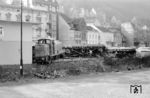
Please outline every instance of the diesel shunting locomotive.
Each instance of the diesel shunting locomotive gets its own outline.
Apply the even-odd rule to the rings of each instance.
[[[45,39],[39,39],[37,42],[33,47],[33,63],[46,63],[50,64],[52,61],[53,60],[59,58],[63,56],[65,52],[62,47],[62,43],[58,41],[51,39],[47,39],[43,38]]]

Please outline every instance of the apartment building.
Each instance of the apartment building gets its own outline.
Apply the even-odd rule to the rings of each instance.
[[[58,4],[56,1],[48,0],[47,1],[43,0],[23,0],[27,2],[23,2],[23,13],[22,17],[23,21],[23,58],[24,64],[31,64],[32,62],[32,50],[33,40],[37,40],[39,38],[43,37],[47,37],[49,36],[54,38],[55,40],[57,36],[56,31],[57,33],[57,13],[56,9],[58,8]],[[0,0],[0,59],[0,65],[8,65],[19,64],[20,62],[20,24],[21,19],[20,0],[12,0],[8,2],[7,0]]]

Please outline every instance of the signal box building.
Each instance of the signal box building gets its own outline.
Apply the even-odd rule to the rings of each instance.
[[[20,36],[21,33],[20,26],[21,28],[20,23],[20,12],[19,7],[6,4],[7,3],[2,3],[2,1],[0,1],[0,65],[11,65],[20,64],[20,41],[21,37]],[[41,24],[37,21],[35,21],[34,17],[31,17],[29,11],[30,13],[30,9],[24,8],[23,13],[23,63],[26,64],[31,64],[32,62],[32,37],[34,29],[33,26],[34,25]]]
[[[16,22],[4,21],[0,20],[0,65],[9,65],[20,64],[20,22]],[[30,23],[23,23],[23,58],[24,64],[31,64],[32,62],[32,24]]]

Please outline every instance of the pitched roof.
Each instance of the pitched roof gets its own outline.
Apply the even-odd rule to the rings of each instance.
[[[35,3],[42,4],[46,4],[47,6],[48,2],[51,2],[53,0],[33,0],[33,2],[32,0],[33,4],[37,4]]]
[[[96,29],[91,26],[86,26],[86,28],[89,32],[90,31],[98,32]]]
[[[71,18],[66,15],[62,13],[59,13],[64,20],[68,23],[71,23],[72,22],[72,18]]]
[[[58,2],[55,0],[54,2],[51,0],[33,0],[33,2],[32,0],[33,4],[43,4],[47,5],[51,4],[57,6],[58,6]]]
[[[94,30],[91,26],[87,26],[87,30],[92,31]]]
[[[106,32],[115,33],[121,32],[121,28],[119,27],[116,28],[112,27],[107,28],[105,27],[98,27],[100,26],[96,27],[102,31],[102,32]]]
[[[84,19],[85,18],[75,18],[73,19],[62,13],[59,13],[61,16],[66,22],[67,24],[68,22],[69,27],[70,25],[71,30],[81,31],[86,30],[86,23]]]
[[[85,18],[76,18],[72,20],[71,24],[73,25],[73,29],[77,30],[78,31],[82,31],[88,29],[86,27],[86,23],[84,19]]]
[[[108,29],[104,27],[98,27],[100,26],[96,27],[101,30],[103,32],[109,32],[109,29]]]

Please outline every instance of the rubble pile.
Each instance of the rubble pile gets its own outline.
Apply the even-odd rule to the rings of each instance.
[[[118,72],[122,70],[126,70],[131,71],[131,70],[140,69],[143,67],[150,67],[149,64],[150,64],[149,59],[150,58],[145,58],[141,59],[133,57],[131,58],[122,58],[122,59],[106,57],[105,58],[99,57],[97,58],[90,58],[86,60],[78,59],[80,60],[65,61],[61,61],[53,63],[49,65],[32,65],[24,66],[24,78],[27,79],[31,78],[48,79],[53,79],[66,77],[72,75],[77,75],[84,74],[102,72],[109,72],[113,71]],[[13,81],[18,81],[20,78],[20,73],[19,66],[17,65],[7,67],[3,66],[2,68],[0,65],[0,82]]]
[[[59,71],[55,70],[52,72],[47,72],[49,71],[43,72],[38,72],[34,73],[34,77],[36,77],[42,79],[50,79],[61,78],[66,76],[66,71],[64,70]]]
[[[0,82],[14,81],[18,81],[19,79],[19,74],[16,72],[6,72],[6,73],[1,75]]]
[[[4,66],[1,66],[0,71],[0,82],[15,81],[15,82],[19,81],[20,77],[20,73],[19,66],[18,65],[14,65],[6,66],[8,65]],[[31,67],[33,66],[29,65],[25,65],[24,72],[24,78],[33,78],[32,68]]]
[[[22,77],[26,79],[32,78],[49,79],[53,79],[65,77],[71,75],[76,75],[85,74],[93,72],[104,72],[105,70],[105,66],[103,64],[103,60],[99,58],[90,58],[86,60],[79,59],[79,60],[66,61],[62,61],[58,62],[48,65],[24,65],[24,77]],[[7,66],[9,67],[2,66],[5,68],[0,67],[0,82],[13,81],[18,81],[20,78],[20,70],[18,65],[13,65],[13,67],[11,66]]]
[[[51,65],[37,65],[36,70],[36,72],[34,74],[35,77],[43,79],[53,79],[67,76],[68,75],[77,75],[93,72],[104,72],[105,70],[105,68],[103,64],[103,60],[101,59],[88,59],[87,61],[80,59],[82,60],[77,61],[73,61],[69,62],[71,61],[63,62],[58,62]]]

